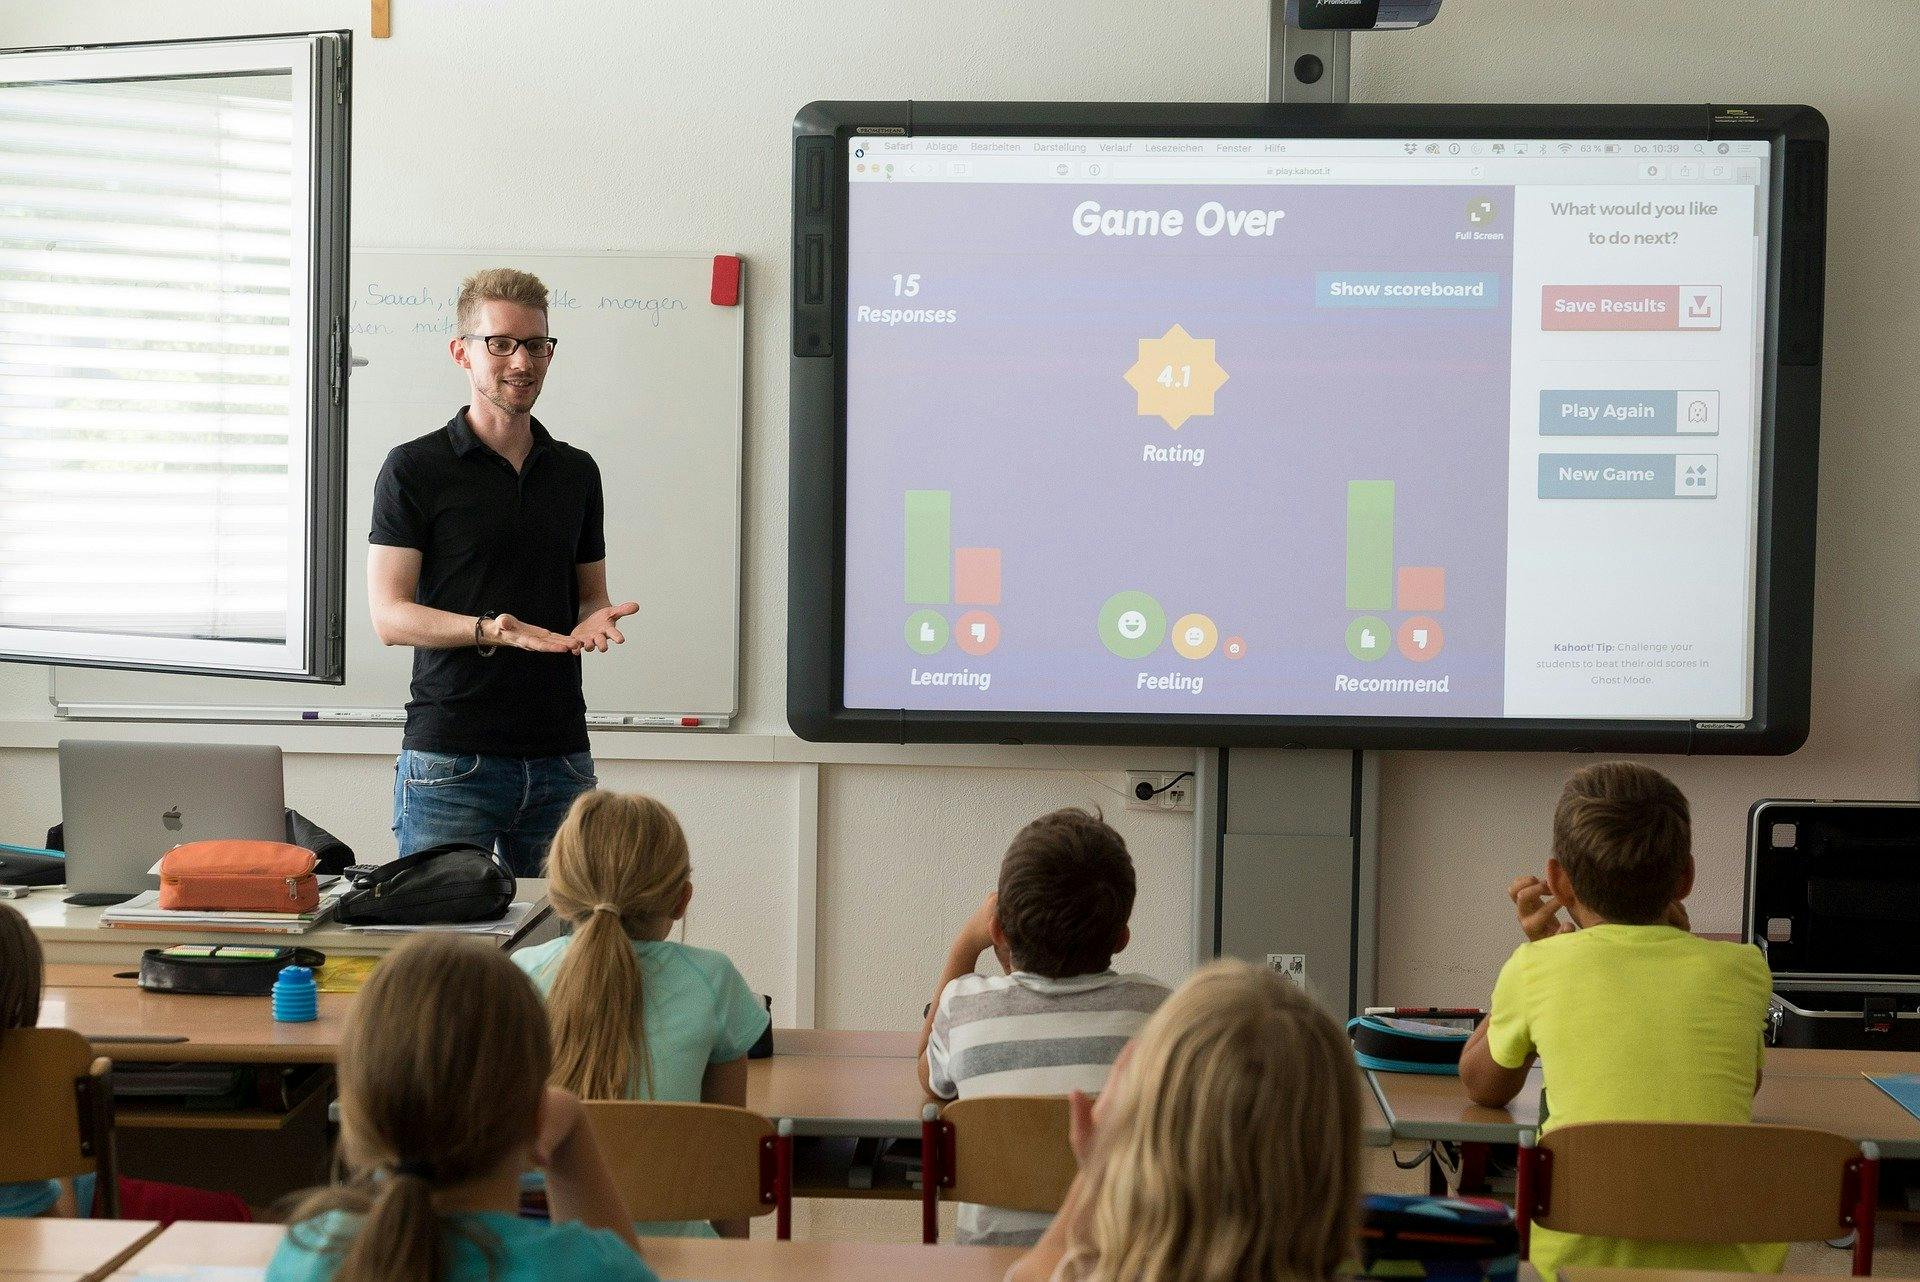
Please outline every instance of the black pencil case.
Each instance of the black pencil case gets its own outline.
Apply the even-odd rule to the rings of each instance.
[[[291,964],[316,969],[325,964],[325,954],[309,948],[232,945],[183,945],[165,949],[146,949],[142,953],[137,984],[144,990],[199,995],[268,996],[281,970]]]

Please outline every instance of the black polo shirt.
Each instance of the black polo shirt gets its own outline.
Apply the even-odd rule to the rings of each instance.
[[[443,428],[393,448],[375,483],[370,543],[418,549],[423,555],[416,602],[463,615],[496,612],[566,635],[576,626],[579,603],[576,566],[604,560],[603,495],[598,468],[588,453],[554,439],[536,419],[532,423],[533,447],[520,472],[474,435],[463,407]],[[485,658],[474,648],[416,649],[403,745],[410,750],[540,757],[588,750],[579,655],[533,653],[502,645]]]

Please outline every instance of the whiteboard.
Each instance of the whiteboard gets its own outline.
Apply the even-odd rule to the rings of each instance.
[[[581,658],[589,722],[597,727],[656,717],[698,717],[704,725],[724,725],[738,710],[744,307],[711,303],[712,255],[611,253],[553,255],[360,249],[352,257],[350,340],[358,367],[349,382],[345,683],[339,686],[72,668],[56,669],[54,699],[64,715],[172,719],[397,721],[408,696],[413,650],[378,643],[366,603],[366,544],[374,480],[391,447],[440,427],[471,397],[470,386],[447,352],[460,280],[478,268],[509,265],[533,272],[550,288],[550,332],[561,341],[534,414],[556,438],[589,451],[603,475],[610,597],[640,602],[640,613],[620,623],[627,644]]]

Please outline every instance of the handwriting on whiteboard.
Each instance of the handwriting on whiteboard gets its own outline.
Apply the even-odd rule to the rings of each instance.
[[[368,281],[350,302],[349,335],[377,335],[398,333],[451,334],[454,328],[454,312],[458,294],[457,282],[452,287],[390,281]],[[550,286],[549,314],[597,311],[635,313],[647,316],[653,328],[661,325],[664,318],[688,311],[686,300],[670,296],[639,296],[590,292],[584,297],[567,288]],[[564,335],[564,325],[555,324],[556,334]]]

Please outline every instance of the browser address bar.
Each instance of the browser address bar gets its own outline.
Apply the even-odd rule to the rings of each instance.
[[[1213,181],[1300,181],[1307,182],[1376,181],[1390,182],[1476,180],[1484,178],[1486,168],[1481,164],[1437,161],[1397,160],[1383,162],[1334,160],[1271,161],[1219,163],[1211,158],[1200,160],[1126,158],[1105,161],[1103,176],[1118,181],[1202,182]]]

